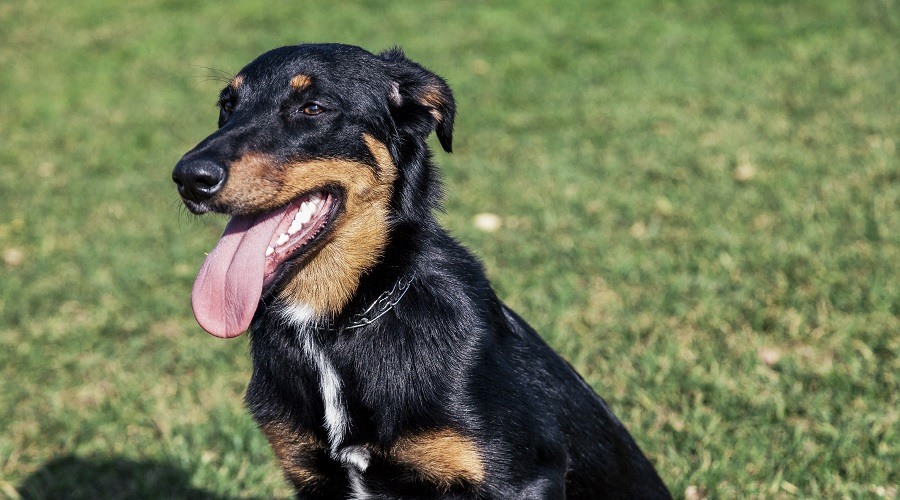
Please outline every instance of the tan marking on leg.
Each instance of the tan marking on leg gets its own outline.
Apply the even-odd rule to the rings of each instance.
[[[311,85],[312,81],[311,77],[307,75],[301,74],[296,74],[290,81],[290,85],[295,91],[299,92],[305,89]]]
[[[312,457],[314,453],[326,448],[324,443],[311,434],[293,430],[283,423],[277,422],[272,422],[261,425],[261,429],[267,438],[276,456],[287,479],[296,485],[309,484],[315,483],[324,479],[320,473],[302,465],[307,457]]]
[[[484,480],[485,474],[481,455],[476,444],[470,439],[450,429],[441,429],[404,437],[394,444],[389,453],[392,459],[409,466],[426,479],[444,488],[448,488],[455,484],[463,483],[478,484]]]
[[[386,245],[389,228],[389,205],[398,171],[385,145],[365,133],[363,138],[376,162],[377,173],[368,165],[359,162],[336,159],[318,160],[281,164],[273,157],[261,154],[248,154],[231,164],[227,183],[214,200],[229,206],[237,213],[271,211],[306,193],[329,186],[341,186],[345,192],[344,211],[335,222],[326,245],[322,246],[313,258],[305,264],[279,294],[283,300],[311,305],[318,315],[337,314],[349,300],[358,287],[360,276],[378,262]]]

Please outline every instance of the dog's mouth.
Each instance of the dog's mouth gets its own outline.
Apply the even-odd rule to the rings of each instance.
[[[276,281],[287,262],[296,260],[303,256],[314,247],[316,242],[333,220],[337,212],[338,204],[336,195],[326,191],[319,191],[304,196],[296,200],[286,207],[286,212],[278,226],[265,250],[266,262],[263,286],[268,287]]]
[[[338,214],[340,207],[340,193],[326,188],[304,194],[282,208],[260,215],[237,215],[232,217],[216,247],[210,252],[199,272],[192,290],[192,305],[195,317],[202,328],[213,335],[227,338],[239,335],[248,329],[264,289],[270,289],[279,282],[293,262],[299,261],[319,246]]]

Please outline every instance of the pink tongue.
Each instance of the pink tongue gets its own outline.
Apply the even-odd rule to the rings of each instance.
[[[197,321],[204,330],[217,337],[228,338],[239,335],[248,329],[262,293],[266,259],[265,251],[284,213],[280,210],[256,217],[235,216],[230,220],[218,244],[208,255],[198,274],[191,293],[193,311]]]

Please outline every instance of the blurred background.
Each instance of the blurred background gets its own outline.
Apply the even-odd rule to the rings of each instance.
[[[459,102],[453,155],[437,153],[449,189],[441,221],[483,259],[499,295],[539,330],[595,387],[629,428],[677,497],[891,497],[898,496],[898,384],[900,340],[900,170],[897,159],[900,64],[900,8],[895,0],[693,1],[388,1],[368,3],[158,0],[141,2],[20,0],[0,2],[0,496],[33,498],[266,497],[290,495],[266,442],[240,403],[249,375],[247,336],[227,341],[204,334],[190,315],[189,292],[197,269],[225,226],[223,217],[192,217],[182,208],[169,174],[180,156],[214,129],[220,74],[230,75],[266,49],[306,41],[340,41],[379,51],[395,45],[449,81]]]

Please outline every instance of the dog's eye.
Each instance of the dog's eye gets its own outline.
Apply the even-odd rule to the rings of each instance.
[[[222,111],[228,114],[232,113],[235,106],[234,100],[230,99],[225,99],[221,100],[219,104]]]
[[[326,110],[322,106],[316,103],[308,103],[303,106],[302,111],[305,115],[312,116],[318,115],[324,112]]]

